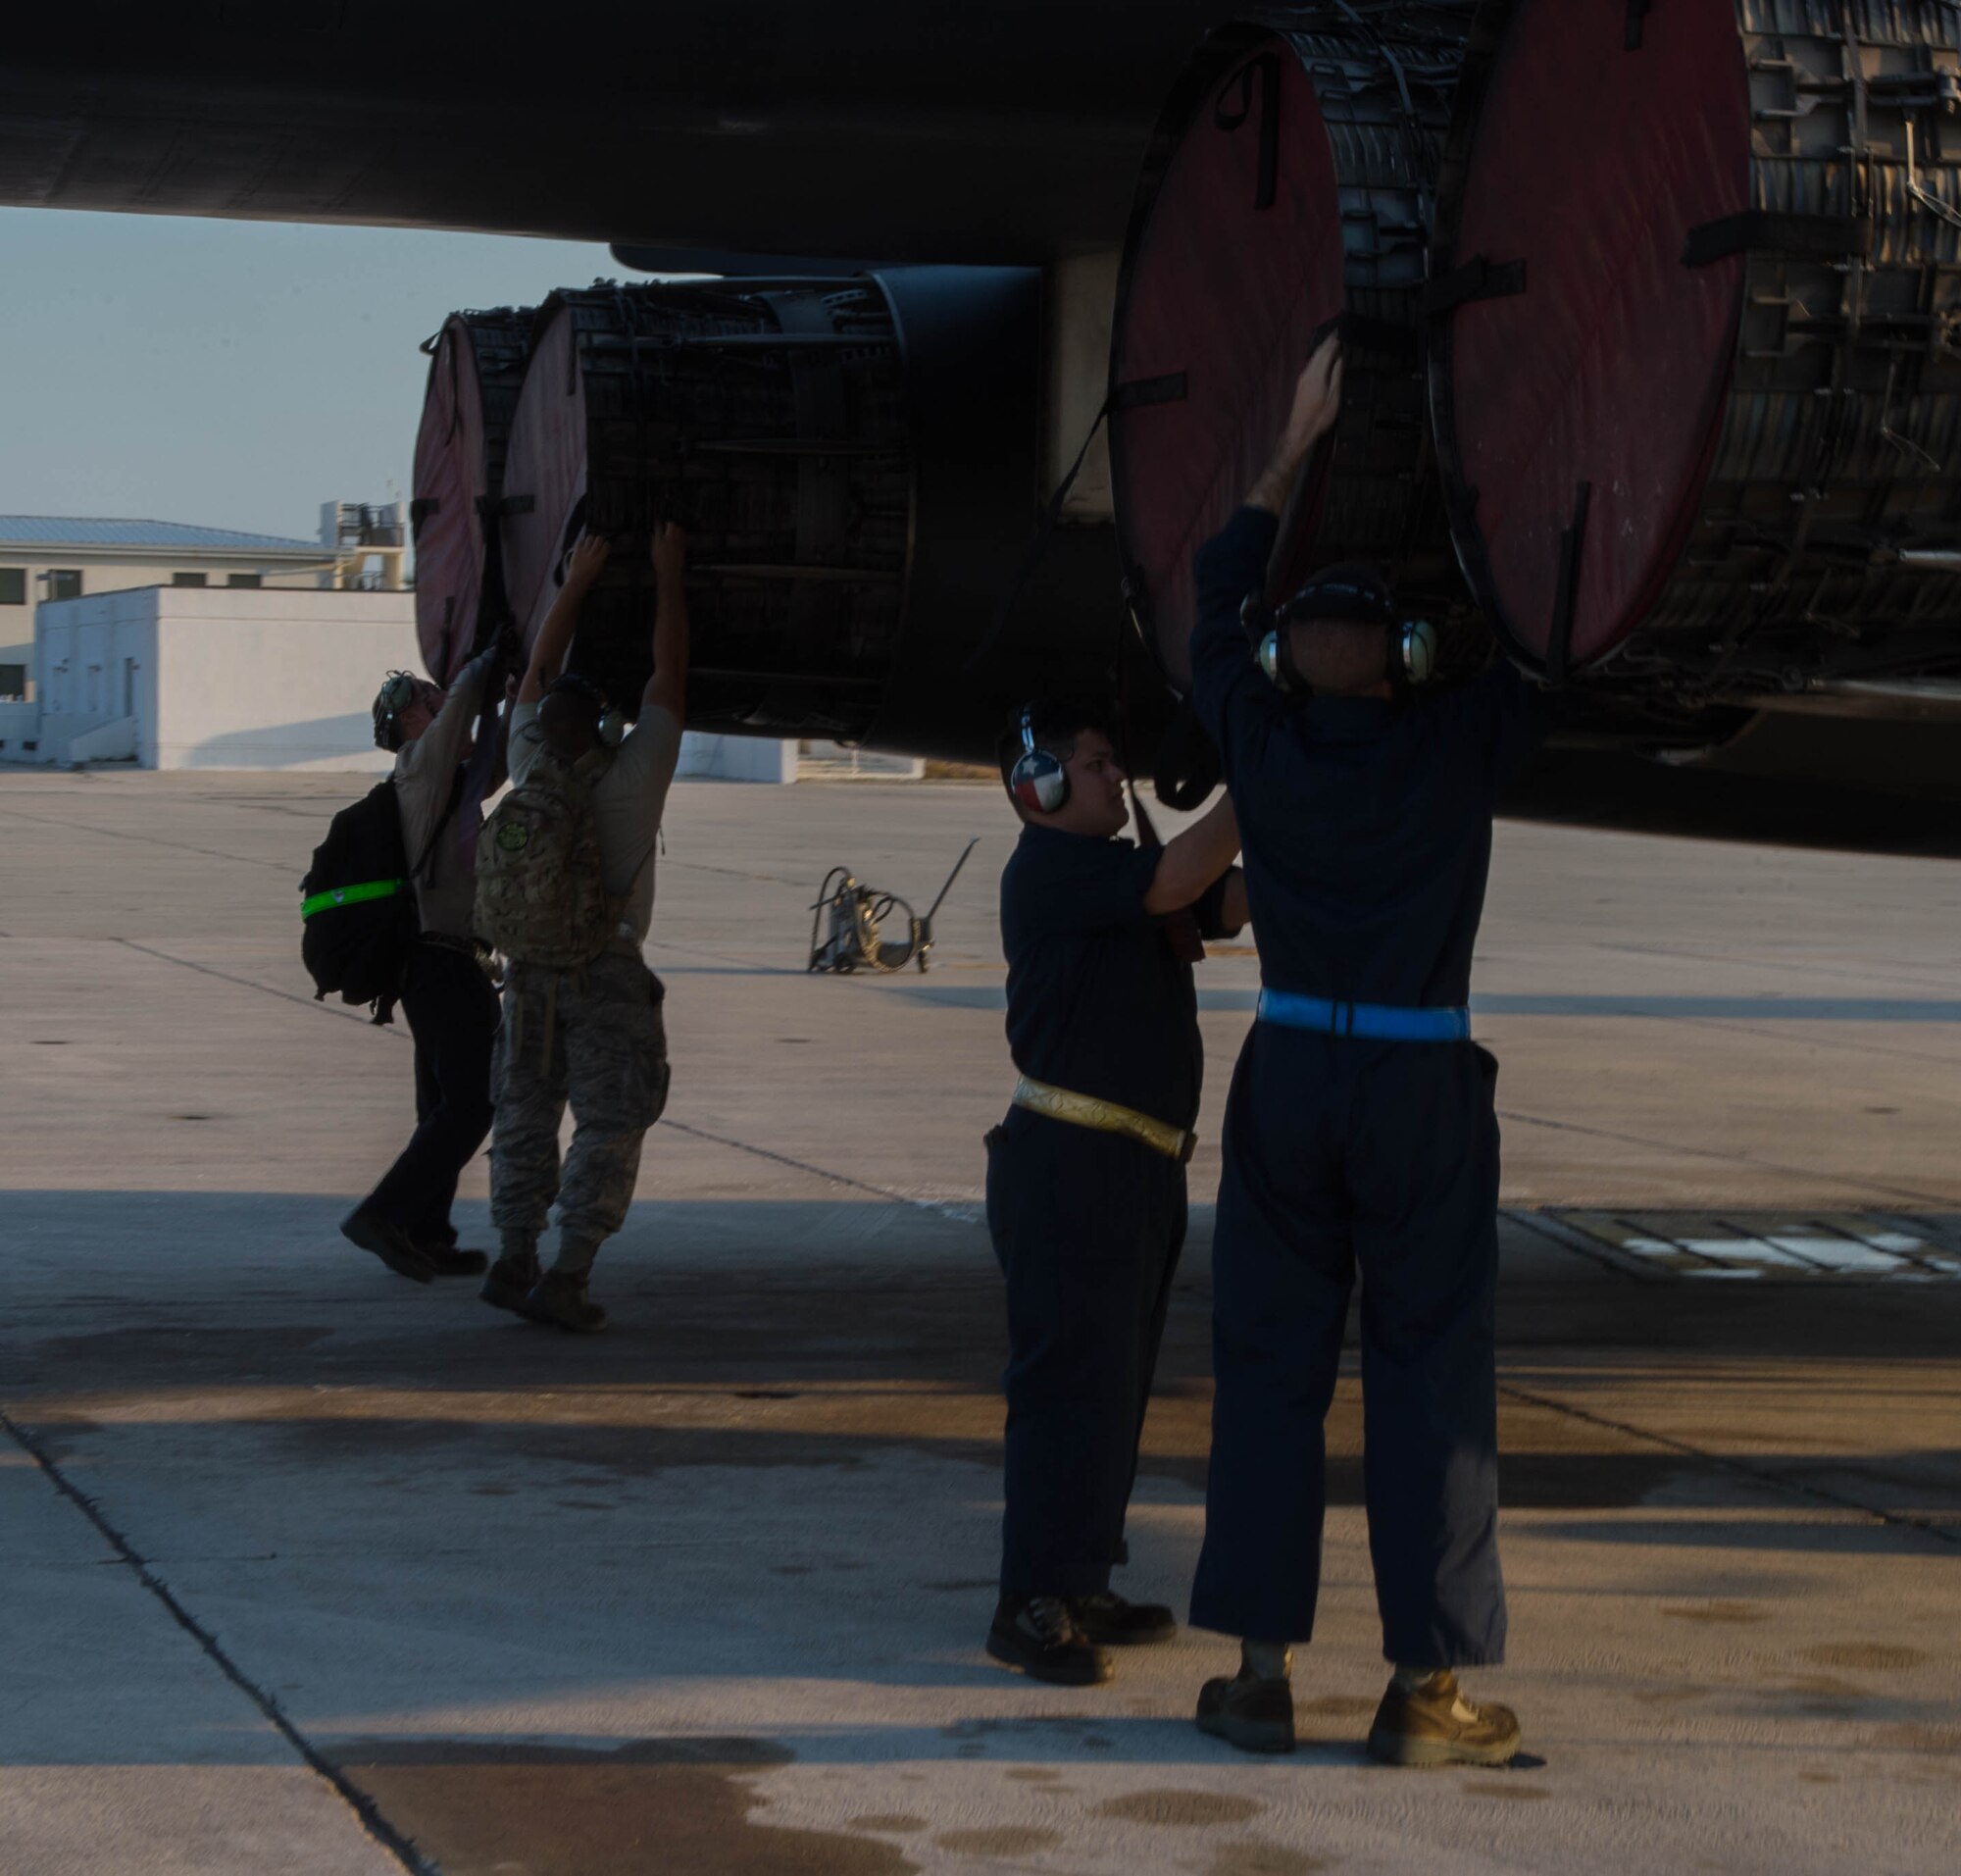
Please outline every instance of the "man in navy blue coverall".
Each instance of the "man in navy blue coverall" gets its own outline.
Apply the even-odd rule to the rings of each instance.
[[[992,1240],[1006,1278],[1010,1343],[1001,1593],[986,1644],[990,1655],[1046,1682],[1088,1686],[1111,1678],[1107,1647],[1167,1641],[1177,1632],[1169,1607],[1133,1604],[1110,1592],[1172,1281],[1185,1230],[1185,1167],[1199,1102],[1202,1056],[1191,963],[1197,930],[1235,931],[1244,921],[1243,882],[1231,864],[1239,841],[1227,799],[1163,847],[1118,838],[1129,818],[1107,712],[1093,703],[1055,700],[1027,705],[1002,750],[1002,774],[1025,827],[1001,880],[1001,923],[1008,967],[1008,1036],[1020,1082],[1007,1119],[988,1136],[987,1211]],[[1182,949],[1170,929],[1189,907]]]
[[[1360,1272],[1366,1504],[1384,1652],[1396,1671],[1369,1735],[1370,1751],[1390,1763],[1503,1763],[1518,1750],[1519,1724],[1506,1708],[1466,1700],[1452,1670],[1502,1661],[1507,1624],[1496,1544],[1494,1297],[1499,1159],[1494,1058],[1468,1039],[1469,975],[1487,879],[1494,799],[1538,738],[1537,697],[1505,661],[1451,694],[1424,695],[1400,680],[1401,639],[1388,588],[1366,568],[1327,573],[1281,610],[1277,650],[1292,695],[1264,671],[1242,623],[1242,602],[1263,588],[1279,523],[1303,463],[1339,409],[1341,358],[1332,338],[1307,365],[1275,458],[1241,508],[1196,558],[1200,620],[1192,640],[1193,701],[1220,753],[1238,819],[1264,991],[1230,1090],[1214,1254],[1216,1394],[1206,1533],[1191,1602],[1192,1623],[1244,1639],[1240,1674],[1201,1693],[1199,1726],[1251,1751],[1292,1749],[1291,1645],[1313,1635],[1326,1496],[1324,1422],[1335,1383],[1351,1288]]]

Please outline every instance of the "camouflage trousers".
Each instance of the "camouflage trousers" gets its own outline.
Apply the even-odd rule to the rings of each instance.
[[[492,1143],[492,1218],[502,1236],[537,1242],[555,1199],[558,1204],[562,1261],[577,1265],[623,1224],[635,1187],[644,1135],[664,1111],[670,1084],[660,982],[638,956],[609,952],[578,970],[550,970],[519,964],[508,966],[495,1066],[496,1108]],[[568,1101],[576,1128],[561,1174],[559,1137]]]

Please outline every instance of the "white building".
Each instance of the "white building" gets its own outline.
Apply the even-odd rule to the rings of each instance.
[[[126,759],[154,769],[385,770],[390,759],[373,746],[371,703],[386,671],[420,667],[413,595],[403,592],[155,586],[42,604],[38,611],[34,655],[35,702],[0,705],[0,760],[66,764]]]
[[[386,672],[421,669],[412,593],[397,591],[165,585],[45,602],[37,610],[32,665],[33,701],[0,702],[0,763],[73,765],[94,761],[129,761],[148,769],[383,772],[392,759],[373,746],[372,702]],[[682,777],[766,782],[797,780],[795,742],[690,735],[684,738],[679,772]]]
[[[322,542],[158,522],[0,515],[0,701],[26,698],[34,682],[33,610],[43,600],[67,600],[139,587],[218,588],[307,587],[335,583],[335,551]]]

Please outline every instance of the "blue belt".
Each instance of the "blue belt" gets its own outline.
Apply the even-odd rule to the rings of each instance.
[[[1471,1032],[1468,1008],[1461,1006],[1413,1007],[1342,1002],[1263,988],[1258,1002],[1258,1017],[1261,1021],[1315,1033],[1377,1039],[1435,1042],[1469,1040]]]

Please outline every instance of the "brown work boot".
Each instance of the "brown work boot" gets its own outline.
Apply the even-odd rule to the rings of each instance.
[[[520,1312],[529,1319],[578,1333],[594,1333],[602,1328],[606,1320],[606,1310],[588,1299],[586,1274],[572,1275],[555,1269],[546,1271],[524,1299]]]
[[[1509,1762],[1520,1749],[1521,1729],[1512,1710],[1499,1704],[1476,1705],[1463,1697],[1453,1670],[1441,1668],[1413,1687],[1405,1688],[1399,1679],[1393,1679],[1379,1707],[1367,1744],[1370,1754],[1383,1763],[1407,1766],[1458,1765],[1500,1766]]]
[[[1200,1691],[1195,1722],[1201,1731],[1224,1740],[1245,1752],[1287,1753],[1296,1748],[1291,1681],[1285,1677],[1262,1678],[1243,1665],[1235,1677],[1209,1680]]]

